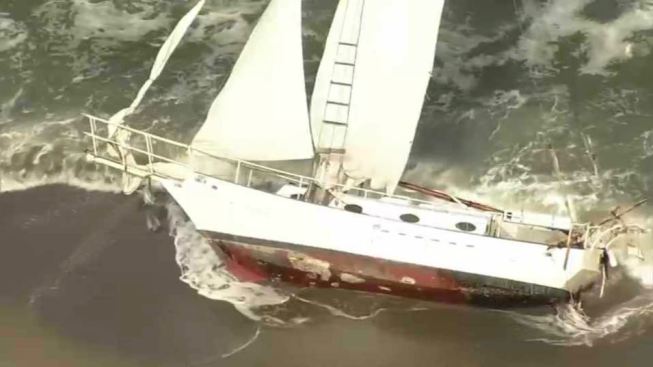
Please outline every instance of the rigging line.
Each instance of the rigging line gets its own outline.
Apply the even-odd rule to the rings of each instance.
[[[403,188],[417,192],[422,194],[428,196],[452,202],[461,204],[465,206],[484,211],[493,212],[504,214],[507,212],[503,210],[498,209],[486,204],[476,202],[455,196],[439,190],[427,188],[419,185],[404,181],[400,181],[398,185]]]
[[[641,206],[646,203],[649,199],[645,198],[632,205],[626,209],[622,210],[617,207],[611,211],[611,216],[601,221],[598,225],[600,226],[616,220],[617,221],[621,219],[625,215]]]

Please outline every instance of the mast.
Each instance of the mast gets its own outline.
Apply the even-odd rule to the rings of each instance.
[[[365,0],[341,0],[338,5],[327,40],[322,61],[320,65],[312,98],[311,113],[313,128],[313,139],[317,155],[316,158],[315,177],[320,181],[323,188],[327,189],[334,184],[342,184],[346,182],[346,177],[342,169],[346,152],[345,140],[350,119],[350,114],[356,67]],[[316,121],[321,121],[321,125],[317,126]]]
[[[355,185],[368,181],[372,188],[393,192],[399,181],[408,159],[432,68],[444,0],[387,0],[381,1],[341,0],[336,11],[317,76],[311,104],[311,122],[314,144],[319,156],[317,163],[316,177],[326,189],[337,184]]]

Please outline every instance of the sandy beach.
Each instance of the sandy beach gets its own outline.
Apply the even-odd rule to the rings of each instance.
[[[2,255],[0,263],[0,366],[178,366],[358,366],[363,365],[386,366],[408,365],[415,366],[505,366],[505,357],[521,366],[575,365],[581,366],[646,365],[653,331],[634,324],[632,331],[641,335],[621,342],[599,341],[597,348],[555,346],[535,340],[543,335],[514,321],[513,317],[497,311],[437,305],[421,309],[412,309],[393,300],[394,308],[366,319],[356,320],[329,312],[325,308],[293,300],[272,312],[290,314],[306,319],[291,326],[265,326],[246,318],[229,304],[201,297],[178,279],[180,272],[174,260],[174,245],[164,227],[154,233],[148,229],[141,198],[92,192],[61,186],[48,186],[26,191],[0,195],[0,226]],[[331,304],[359,303],[366,307],[381,307],[390,303],[344,292],[310,291],[300,295],[313,300],[329,300]]]

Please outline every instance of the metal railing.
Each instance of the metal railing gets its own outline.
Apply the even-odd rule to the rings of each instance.
[[[182,177],[173,177],[168,170],[164,170],[157,166],[156,162],[163,162],[178,166],[194,173],[229,181],[233,183],[249,187],[253,184],[255,176],[259,174],[269,178],[276,179],[302,187],[314,184],[318,185],[319,181],[312,177],[305,176],[243,160],[217,156],[186,144],[159,136],[121,124],[116,124],[104,119],[87,114],[83,114],[89,121],[90,131],[84,133],[92,140],[92,156],[100,163],[106,163],[117,168],[121,168],[126,172],[142,176],[146,174],[153,177],[182,180]],[[364,198],[387,198],[403,200],[409,203],[435,205],[432,201],[421,200],[413,197],[402,195],[389,195],[384,192],[357,187],[351,187],[336,184],[336,188],[346,189],[347,195],[352,195]],[[218,175],[205,172],[189,163],[170,156],[184,157],[188,158],[195,156],[203,156],[216,163],[226,163],[232,167],[234,171],[233,175]],[[144,162],[139,164],[130,163],[127,158],[129,154],[144,157]],[[109,126],[115,127],[115,133],[108,138]],[[123,154],[113,155],[109,153],[110,147]],[[167,154],[155,152],[155,147],[161,147]],[[121,133],[130,135],[125,139],[120,139]],[[243,173],[247,176],[246,182],[241,180]],[[178,155],[168,153],[178,149]],[[141,141],[141,146],[134,142]]]
[[[303,188],[313,184],[320,185],[319,181],[313,178],[243,160],[217,156],[183,143],[120,124],[116,124],[104,119],[90,115],[83,114],[89,121],[90,131],[83,133],[91,139],[93,159],[97,162],[143,177],[183,180],[189,177],[180,177],[170,173],[170,170],[162,169],[157,163],[162,162],[180,167],[189,172],[227,181],[250,188],[255,182],[255,175],[261,174],[263,178],[260,182],[268,182],[272,179],[280,180],[281,183],[293,184]],[[584,248],[609,248],[619,231],[625,232],[625,228],[607,228],[603,226],[596,226],[586,223],[573,223],[567,239],[567,248],[571,246],[573,233],[579,235]],[[435,207],[433,202],[402,195],[389,195],[384,192],[357,187],[351,187],[343,185],[335,185],[348,195],[366,198],[383,198],[398,199],[408,204],[427,204],[435,210],[448,212],[452,211]],[[223,175],[204,172],[197,167],[174,156],[183,157],[203,156],[216,163],[226,163],[234,170]],[[108,138],[109,126],[115,127],[115,133]],[[157,146],[167,153],[156,153]],[[247,180],[240,180],[244,172]],[[142,163],[135,161],[140,155]],[[173,150],[178,150],[178,154],[172,154]],[[127,159],[130,154],[134,160]],[[112,149],[116,154],[109,153]],[[141,146],[137,146],[140,140]]]

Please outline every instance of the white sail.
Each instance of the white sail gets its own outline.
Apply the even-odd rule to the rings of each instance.
[[[194,148],[223,157],[260,161],[305,159],[312,158],[314,154],[311,139],[304,79],[301,31],[301,0],[272,0],[258,22],[234,67],[230,77],[211,107],[206,120],[192,142]]]
[[[118,125],[123,123],[125,117],[133,113],[141,102],[144,96],[152,84],[159,76],[162,72],[166,64],[188,29],[204,5],[205,0],[200,0],[177,24],[160,49],[155,60],[148,79],[141,87],[136,97],[133,101],[130,106],[121,110],[112,116],[109,120],[111,124],[108,127],[108,135],[113,137]]]
[[[409,155],[431,72],[444,0],[341,0],[336,11],[316,80],[311,106],[311,118],[313,137],[317,151],[345,152],[342,160],[345,176],[356,181],[370,179],[372,187],[393,191],[402,174]]]

